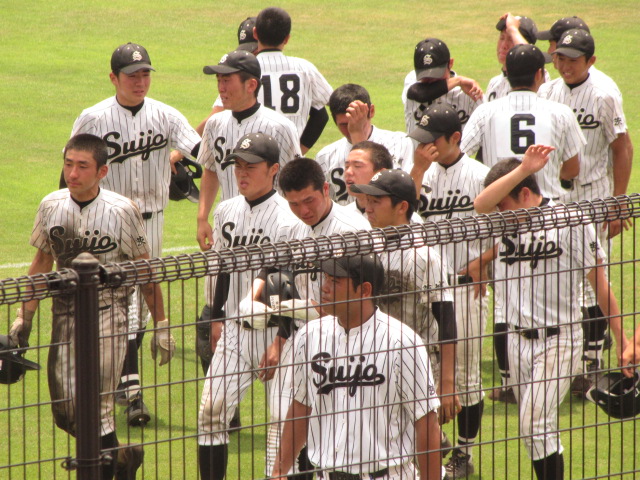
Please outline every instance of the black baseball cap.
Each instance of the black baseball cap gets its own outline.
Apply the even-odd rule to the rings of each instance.
[[[460,119],[458,113],[453,106],[447,103],[441,104],[433,104],[426,108],[417,126],[407,135],[411,138],[416,140],[420,143],[428,144],[433,142],[445,135],[450,135],[456,132],[461,132],[462,130]]]
[[[129,42],[129,43],[121,45],[113,52],[111,59],[111,69],[113,73],[117,73],[121,72],[128,75],[136,72],[139,70],[149,70],[156,71],[152,68],[150,58],[146,50],[143,46]]]
[[[335,277],[347,277],[358,280],[358,283],[367,282],[372,284],[374,295],[378,293],[384,282],[384,269],[380,260],[377,255],[373,254],[347,256],[322,261],[321,266],[321,270],[328,275]]]
[[[564,32],[571,29],[581,29],[590,32],[588,25],[583,20],[576,16],[562,18],[556,21],[549,30],[541,31],[537,31],[537,38],[541,40],[547,40],[558,41]]]
[[[595,43],[593,38],[587,30],[577,29],[573,29],[567,31],[562,35],[557,43],[556,49],[552,54],[561,54],[571,58],[577,58],[581,56],[592,57],[595,51]]]
[[[265,161],[271,164],[279,163],[280,151],[278,144],[272,137],[262,133],[249,133],[241,138],[237,143],[232,153],[227,156],[227,160],[232,160],[238,158],[253,164]]]
[[[372,178],[369,184],[355,184],[350,187],[352,192],[365,194],[375,196],[392,196],[407,201],[410,205],[415,206],[417,197],[414,180],[407,172],[397,169],[391,170],[383,170],[375,174]]]
[[[515,46],[510,49],[507,55],[505,64],[508,78],[516,78],[526,76],[533,74],[538,70],[544,67],[545,63],[547,63],[542,51],[534,45],[528,44],[521,44]]]
[[[440,40],[435,38],[427,38],[416,45],[414,53],[414,65],[417,81],[426,78],[442,78],[449,67],[450,53],[446,44]]]
[[[527,17],[515,17],[520,20],[520,25],[518,29],[527,42],[531,44],[535,44],[537,40],[537,36],[538,30],[536,25],[534,21]],[[496,29],[501,32],[506,29],[506,19],[502,18],[496,23]]]
[[[219,74],[230,74],[243,71],[259,79],[261,76],[261,69],[257,59],[252,53],[242,50],[236,50],[223,56],[217,65],[211,65],[203,67],[203,72],[208,75]]]
[[[242,21],[238,28],[238,45],[237,50],[242,50],[250,52],[254,52],[258,47],[258,42],[254,39],[253,32],[255,25],[257,17],[253,16],[254,17],[248,17]]]

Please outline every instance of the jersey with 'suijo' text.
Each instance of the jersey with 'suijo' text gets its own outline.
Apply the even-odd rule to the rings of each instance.
[[[535,144],[549,145],[556,148],[549,156],[549,161],[543,169],[535,174],[543,194],[552,198],[558,198],[567,192],[560,185],[560,171],[564,162],[579,154],[586,142],[573,113],[567,106],[538,97],[535,92],[527,90],[520,90],[509,93],[506,97],[481,105],[473,114],[462,134],[461,150],[469,155],[473,155],[482,147],[483,164],[491,167],[501,160],[514,157],[521,159],[529,146]]]
[[[101,186],[133,200],[138,206],[141,212],[159,212],[167,206],[171,171],[169,157],[171,149],[176,149],[185,155],[189,156],[196,144],[200,141],[200,137],[182,114],[172,107],[147,97],[141,109],[135,114],[120,105],[113,96],[83,111],[74,123],[71,136],[81,133],[93,134],[103,139],[109,148],[108,164],[109,168],[107,175],[101,182]]]
[[[262,50],[256,56],[260,64],[262,73],[261,80],[262,85],[258,93],[258,101],[264,106],[277,111],[281,113],[295,124],[300,137],[306,126],[311,108],[320,109],[325,107],[333,90],[324,77],[312,63],[304,59],[284,55],[281,50]]]

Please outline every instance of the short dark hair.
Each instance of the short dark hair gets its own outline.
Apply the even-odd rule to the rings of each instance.
[[[96,162],[98,169],[107,164],[108,154],[108,148],[106,143],[101,137],[86,133],[81,133],[70,138],[64,148],[63,155],[63,159],[66,158],[66,155],[69,150],[73,150],[87,152],[91,153],[92,157]]]
[[[247,82],[247,81],[251,79],[255,79],[257,81],[257,85],[256,89],[254,93],[257,99],[257,96],[261,87],[262,83],[260,78],[254,76],[247,72],[243,71],[239,71],[237,72],[236,72],[239,76],[243,84]]]
[[[516,158],[509,158],[500,161],[493,166],[487,174],[484,183],[485,188],[500,178],[515,170],[522,162]],[[516,185],[509,194],[510,197],[516,199],[523,188],[526,187],[537,195],[541,195],[541,192],[535,176],[532,174],[523,179],[518,185]]]
[[[325,176],[323,171],[318,162],[312,159],[304,157],[298,157],[286,164],[280,172],[279,179],[280,188],[284,194],[291,191],[300,191],[310,186],[315,190],[322,191],[325,183]]]
[[[406,220],[409,222],[415,210],[415,202],[413,203],[408,202],[408,208],[406,212]],[[389,196],[391,203],[391,205],[394,207],[400,203],[401,202],[406,200],[401,199],[398,197],[391,195]]]
[[[333,91],[329,100],[329,106],[334,122],[336,121],[336,115],[346,113],[350,103],[356,100],[359,100],[371,107],[371,100],[368,91],[362,86],[355,84],[344,84]]]
[[[275,47],[283,43],[291,31],[291,19],[288,13],[283,9],[275,7],[270,7],[262,10],[257,17],[255,27],[259,42],[266,46]]]
[[[533,86],[535,82],[535,75],[537,71],[529,75],[517,76],[512,77],[507,74],[507,78],[512,89],[513,88],[528,88]]]
[[[368,152],[373,167],[374,173],[384,169],[393,169],[393,158],[387,148],[380,144],[367,140],[365,140],[354,144],[350,151],[357,150],[362,150]]]

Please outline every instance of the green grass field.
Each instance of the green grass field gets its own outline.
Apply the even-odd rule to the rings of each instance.
[[[35,251],[27,244],[40,198],[57,188],[63,147],[79,112],[114,93],[108,78],[110,54],[117,45],[131,40],[147,47],[155,68],[150,96],[180,109],[195,126],[208,114],[216,94],[214,78],[202,74],[202,66],[217,62],[222,55],[235,47],[237,26],[242,19],[269,5],[262,2],[140,1],[133,4],[121,0],[76,2],[27,0],[23,2],[3,2],[0,17],[0,142],[5,160],[0,163],[0,278],[24,275]],[[635,84],[640,40],[636,0],[587,0],[568,7],[551,1],[478,3],[468,0],[444,3],[410,1],[328,1],[317,3],[299,0],[280,3],[293,17],[293,33],[286,53],[312,60],[334,87],[347,82],[361,83],[369,90],[376,107],[375,124],[385,129],[402,130],[404,126],[400,97],[404,76],[412,67],[413,46],[427,35],[441,38],[449,44],[457,73],[476,78],[483,87],[500,70],[495,56],[496,20],[505,10],[534,18],[542,30],[561,17],[576,14],[588,22],[596,40],[597,66],[616,80],[625,98],[625,111],[632,139],[640,139],[640,94]],[[120,440],[147,442],[144,478],[197,478],[196,423],[201,388],[200,369],[194,350],[193,328],[176,329],[179,352],[169,368],[155,369],[145,348],[144,384],[168,384],[145,393],[155,418],[145,430],[127,430],[122,414],[118,414]],[[74,443],[52,424],[45,369],[0,394],[0,478],[67,478],[60,465],[65,456],[74,456]],[[634,448],[640,444],[640,433],[635,423],[612,424],[596,407],[571,400],[562,407],[567,478],[605,477],[630,479],[640,477],[640,463]],[[487,401],[476,460],[477,478],[531,478],[530,462],[517,436],[517,409]],[[254,478],[262,476],[264,427],[233,434],[228,478]],[[166,212],[164,247],[167,253],[195,251],[196,205],[187,202],[171,203]],[[171,319],[192,323],[202,304],[201,282],[191,281],[169,285]],[[637,268],[632,264],[612,270],[611,280],[625,312],[636,312]],[[243,402],[243,423],[263,423],[265,409],[258,384],[255,395]],[[615,241],[612,258],[627,261],[637,257],[635,234],[629,231],[622,243]],[[485,343],[483,371],[486,386],[498,384],[490,340]],[[48,310],[43,308],[41,328],[34,330],[32,344],[48,343]],[[311,156],[321,147],[339,138],[339,131],[330,122]],[[0,306],[0,334],[8,330],[15,307]],[[633,172],[629,192],[640,192],[640,174]],[[29,355],[45,366],[47,350],[42,348]],[[38,457],[52,461],[37,465]],[[28,463],[11,469],[4,465]],[[493,443],[493,439],[512,439]]]

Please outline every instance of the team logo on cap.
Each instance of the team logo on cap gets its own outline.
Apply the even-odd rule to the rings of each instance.
[[[372,177],[371,182],[373,182],[377,181],[377,179],[381,176],[382,172],[383,171],[381,171],[377,173]]]
[[[247,36],[246,32],[243,28],[243,30],[241,30],[239,37],[240,40],[245,40]]]
[[[426,65],[430,65],[433,63],[433,59],[431,54],[426,54],[423,59],[423,64]]]
[[[567,35],[562,42],[562,44],[571,44],[572,40],[572,36],[571,35]]]
[[[429,118],[428,115],[423,115],[419,123],[420,126],[427,126],[429,122]]]
[[[143,58],[142,54],[138,51],[137,50],[133,52],[132,56],[132,60],[135,61],[141,61]]]
[[[226,62],[228,55],[229,54],[224,54],[221,59],[220,58],[219,64],[222,64]]]
[[[249,138],[245,138],[239,147],[241,149],[247,149],[251,147],[251,141]]]

